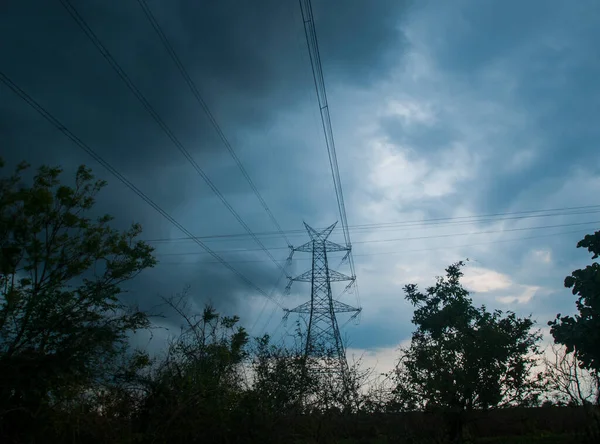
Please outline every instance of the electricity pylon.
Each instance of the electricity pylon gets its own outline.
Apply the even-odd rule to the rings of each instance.
[[[319,232],[304,223],[310,237],[310,241],[292,250],[294,251],[312,253],[312,265],[311,269],[294,278],[290,279],[287,290],[291,287],[292,281],[311,282],[311,297],[309,301],[291,309],[285,309],[285,319],[291,313],[308,314],[309,316],[305,337],[304,352],[306,357],[334,357],[338,362],[343,374],[347,368],[345,352],[336,315],[338,313],[353,313],[352,318],[356,318],[361,311],[361,308],[357,308],[333,299],[331,282],[351,281],[345,289],[349,289],[355,281],[355,276],[348,276],[330,269],[328,263],[327,253],[334,252],[346,252],[345,258],[349,255],[351,247],[343,246],[332,242],[327,239],[338,222]]]

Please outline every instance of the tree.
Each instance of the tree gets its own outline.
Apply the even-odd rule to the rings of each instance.
[[[90,169],[82,166],[76,171],[74,188],[60,183],[61,169],[42,166],[34,175],[32,182],[26,184],[21,175],[29,166],[22,163],[13,174],[0,180],[0,427],[26,428],[28,421],[39,416],[50,407],[55,406],[109,377],[111,365],[127,348],[127,337],[132,332],[149,326],[146,314],[120,301],[121,285],[155,263],[150,246],[134,239],[142,232],[137,223],[123,233],[110,227],[111,217],[106,215],[93,219],[89,216],[97,194],[106,183],[95,179]]]
[[[342,370],[338,357],[325,341],[315,340],[311,346],[312,353],[308,357],[305,353],[306,347],[306,334],[297,321],[295,332],[287,337],[294,342],[285,346],[276,346],[270,343],[270,337],[257,338],[253,364],[253,389],[260,394],[261,402],[266,403],[271,411],[300,413],[307,414],[313,412],[356,412],[365,398],[360,391],[371,371],[361,368],[361,360],[356,361],[349,365],[345,363]]]
[[[306,376],[304,371],[306,360],[301,350],[296,350],[281,347],[271,344],[269,335],[257,338],[252,362],[253,378],[252,390],[261,409],[266,414],[298,414],[303,412],[303,395],[314,390],[314,385],[312,379]]]
[[[396,408],[407,410],[440,409],[444,412],[453,414],[452,434],[457,436],[462,433],[463,412],[475,409],[487,409],[503,405],[526,404],[534,401],[537,384],[528,377],[534,364],[540,333],[532,332],[533,322],[530,318],[518,318],[512,311],[504,314],[500,311],[488,312],[485,306],[478,308],[474,307],[468,292],[460,283],[462,261],[446,268],[446,277],[438,277],[436,284],[422,293],[414,283],[405,286],[406,299],[416,308],[412,321],[418,328],[413,334],[410,346],[401,350],[401,357],[394,373],[396,387],[394,391]]]
[[[243,364],[247,357],[248,336],[244,328],[238,326],[239,318],[220,315],[212,306],[208,305],[199,313],[194,312],[189,296],[189,286],[182,293],[165,299],[166,305],[175,312],[182,324],[180,334],[170,341],[164,358],[159,360],[151,377],[147,383],[147,394],[137,414],[137,429],[145,435],[153,437],[157,442],[197,442],[203,439],[212,442],[224,442],[231,433],[237,432],[233,415],[240,411],[239,406],[246,383]]]
[[[290,334],[286,345],[273,345],[268,335],[256,339],[251,364],[252,384],[245,397],[247,410],[252,412],[245,416],[253,431],[258,433],[252,441],[273,442],[294,441],[298,435],[318,437],[318,441],[333,442],[335,438],[340,438],[340,418],[349,414],[355,414],[369,403],[361,390],[370,372],[362,369],[360,360],[350,364],[342,375],[340,363],[329,347],[315,340],[311,348],[315,354],[306,356],[306,336],[297,321],[295,334]],[[347,424],[343,433],[351,433],[351,428]]]
[[[558,314],[554,320],[548,323],[551,327],[551,333],[554,338],[555,343],[564,345],[568,353],[574,353],[579,361],[579,366],[600,375],[600,265],[596,260],[600,254],[600,230],[591,235],[587,235],[577,244],[577,248],[587,248],[592,255],[592,264],[572,272],[570,276],[566,277],[564,282],[565,288],[571,288],[573,295],[577,295],[576,306],[579,313],[574,316],[562,316]]]
[[[554,399],[556,404],[563,405],[588,405],[597,400],[600,392],[600,378],[598,374],[592,371],[580,368],[579,362],[575,354],[567,352],[565,347],[552,344],[550,356],[544,356],[545,369],[544,378],[546,382],[546,388],[549,393]]]

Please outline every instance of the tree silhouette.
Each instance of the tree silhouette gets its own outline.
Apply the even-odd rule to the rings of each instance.
[[[600,265],[596,260],[600,255],[600,230],[593,234],[587,235],[577,244],[577,248],[586,248],[592,255],[592,263],[584,268],[573,271],[570,276],[565,278],[564,285],[572,290],[572,294],[577,296],[575,303],[579,313],[574,316],[562,316],[558,313],[555,319],[548,323],[551,327],[551,333],[554,338],[555,343],[564,345],[568,353],[575,353],[581,367],[593,371],[597,378],[600,373]],[[595,402],[600,404],[600,398]]]
[[[401,350],[401,358],[393,375],[396,382],[394,408],[402,410],[440,410],[450,415],[452,429],[450,433],[457,437],[461,434],[463,413],[475,409],[487,409],[505,405],[530,404],[536,401],[537,378],[529,379],[540,336],[538,332],[532,332],[533,322],[530,318],[518,318],[512,311],[504,314],[500,311],[488,312],[485,306],[478,308],[474,307],[468,292],[460,283],[462,262],[458,262],[446,268],[446,277],[439,277],[435,285],[420,293],[415,283],[405,286],[406,299],[416,307],[412,321],[418,328],[413,334],[410,346]]]
[[[121,285],[155,263],[150,245],[134,240],[141,232],[140,225],[133,225],[128,231],[120,232],[110,227],[111,217],[105,216],[92,220],[88,215],[94,204],[96,195],[106,183],[94,179],[90,170],[83,166],[77,170],[74,188],[60,183],[61,168],[41,167],[28,185],[21,177],[28,165],[22,163],[10,177],[0,179],[0,299],[0,426],[4,433],[34,433],[29,424],[36,423],[53,408],[58,408],[107,377],[108,371],[127,347],[128,333],[149,326],[147,315],[120,302]]]

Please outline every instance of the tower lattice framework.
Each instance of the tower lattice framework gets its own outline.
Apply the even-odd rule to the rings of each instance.
[[[285,310],[285,319],[290,313],[309,314],[305,337],[304,352],[307,357],[335,357],[341,365],[342,371],[346,368],[347,364],[344,347],[337,318],[337,313],[352,313],[352,318],[356,318],[362,310],[334,299],[332,293],[332,282],[350,281],[346,288],[349,289],[354,282],[356,276],[348,276],[329,268],[328,259],[328,253],[335,252],[346,252],[346,258],[352,248],[329,241],[328,238],[338,222],[319,232],[304,223],[311,240],[299,247],[293,248],[293,252],[303,252],[312,254],[312,268],[289,281],[288,289],[294,281],[311,283],[311,296],[310,300],[294,308]]]

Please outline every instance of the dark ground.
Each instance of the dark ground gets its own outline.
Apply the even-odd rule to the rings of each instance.
[[[400,443],[423,444],[448,442],[446,419],[437,413],[407,413],[405,414],[381,414],[350,416],[327,415],[297,418],[293,420],[294,424],[280,424],[284,432],[281,437],[285,442],[308,443],[342,443],[346,444],[367,443],[379,444],[390,443]],[[593,428],[593,421],[582,407],[546,407],[544,408],[523,408],[505,409],[486,412],[476,412],[467,419],[463,442],[477,444],[524,444],[593,443],[600,442],[597,427]],[[594,429],[596,434],[589,435]]]

